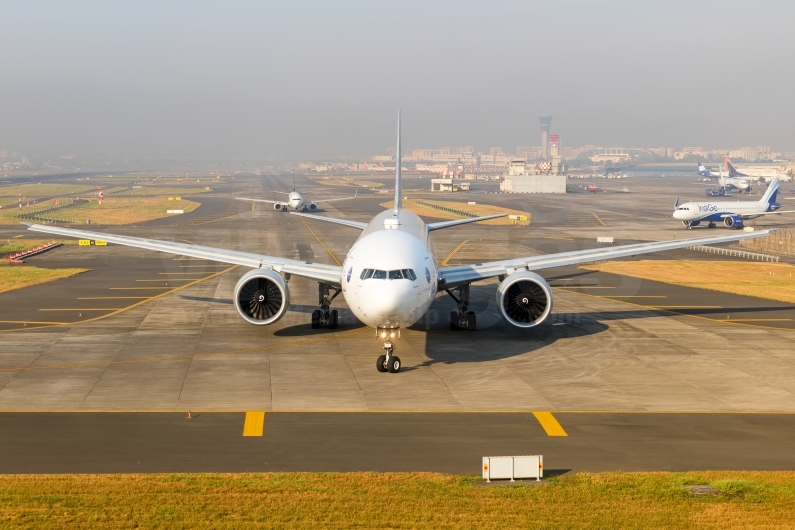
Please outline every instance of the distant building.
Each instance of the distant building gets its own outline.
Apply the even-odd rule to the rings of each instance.
[[[452,178],[442,178],[438,179],[431,179],[431,191],[437,192],[445,192],[470,191],[470,182],[463,182],[459,180],[454,181]]]

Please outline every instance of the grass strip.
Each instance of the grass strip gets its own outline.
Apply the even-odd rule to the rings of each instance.
[[[41,284],[60,279],[67,278],[87,271],[91,269],[75,268],[49,269],[29,266],[15,265],[4,265],[0,267],[0,293]]]
[[[705,289],[790,303],[795,303],[795,266],[782,263],[723,261],[669,260],[641,260],[637,261],[611,261],[581,266],[582,269],[605,272],[661,282],[669,284]]]
[[[531,214],[529,213],[491,205],[481,204],[470,205],[462,202],[416,199],[405,199],[401,202],[403,208],[423,217],[446,219],[463,219],[467,217],[446,210],[462,211],[475,216],[486,216],[494,214],[522,215],[527,217],[528,221],[519,221],[518,225],[527,226],[530,222]],[[510,225],[515,223],[507,217],[480,222],[489,225]],[[379,204],[386,209],[393,208],[394,201],[390,201]]]
[[[795,472],[701,472],[697,473],[624,473],[580,474],[556,478],[541,486],[480,487],[477,478],[425,473],[281,473],[253,474],[67,475],[0,475],[0,526],[40,528],[134,528],[138,527],[223,528],[504,528],[791,528],[795,517]],[[689,485],[708,485],[711,494],[695,495]]]
[[[86,224],[90,218],[91,224],[102,225],[119,225],[132,224],[157,219],[169,216],[166,210],[183,210],[186,214],[199,207],[200,203],[184,199],[169,201],[167,197],[153,198],[112,196],[105,199],[100,206],[96,198],[91,199],[87,205],[42,216],[49,219],[64,219],[77,224]]]

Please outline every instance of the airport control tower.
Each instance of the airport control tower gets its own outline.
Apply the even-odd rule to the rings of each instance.
[[[549,135],[551,124],[552,116],[540,116],[539,119],[541,130],[541,154],[543,160],[549,160]]]

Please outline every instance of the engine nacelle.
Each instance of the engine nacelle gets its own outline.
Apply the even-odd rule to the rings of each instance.
[[[309,204],[309,208],[310,210],[314,210],[317,209],[317,204],[313,202]]]
[[[553,302],[551,289],[547,282],[542,277],[535,273],[527,271],[519,271],[510,275],[501,282],[496,294],[498,307],[501,314],[510,324],[522,328],[531,328],[545,321],[551,313]]]
[[[283,205],[282,204],[277,202],[276,204],[275,202],[273,206],[275,210],[281,210]]]
[[[280,319],[285,313],[289,305],[289,292],[285,280],[277,273],[271,269],[261,268],[249,272],[242,276],[235,287],[233,300],[238,313],[248,322],[257,325],[265,325],[273,323]]]
[[[726,227],[739,229],[743,229],[743,221],[742,217],[738,216],[728,216],[724,218],[724,223]]]

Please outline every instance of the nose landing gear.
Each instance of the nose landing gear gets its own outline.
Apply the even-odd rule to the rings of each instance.
[[[391,339],[391,338],[395,336],[395,329],[385,330],[375,329],[378,335],[385,338],[384,346],[385,354],[378,357],[376,367],[379,372],[398,373],[402,365],[400,358],[394,354],[395,346]]]
[[[319,301],[321,308],[313,311],[312,315],[311,324],[312,329],[317,329],[323,326],[327,326],[331,329],[336,329],[338,326],[339,318],[337,310],[330,310],[330,305],[333,300],[342,290],[334,287],[335,291],[331,296],[331,286],[323,283],[319,283]]]

